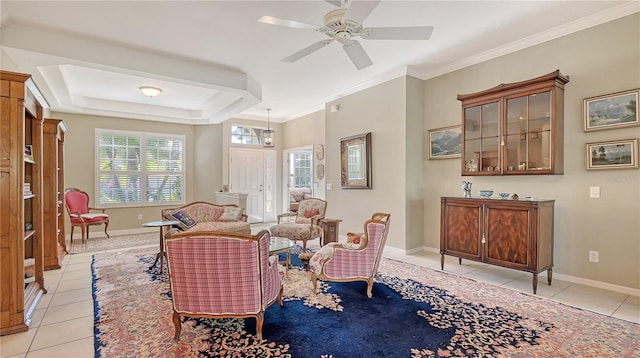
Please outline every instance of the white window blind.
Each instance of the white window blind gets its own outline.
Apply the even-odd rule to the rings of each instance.
[[[103,207],[141,206],[151,204],[167,205],[184,203],[184,155],[185,137],[180,135],[172,135],[96,129],[97,157],[96,164],[97,190],[96,197],[98,206]]]

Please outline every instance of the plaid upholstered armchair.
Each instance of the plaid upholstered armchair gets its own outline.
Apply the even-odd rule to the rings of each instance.
[[[330,243],[324,246],[312,256],[309,262],[314,291],[317,291],[317,279],[340,282],[359,281],[367,281],[367,296],[371,299],[374,280],[376,276],[388,233],[390,222],[390,214],[376,213],[364,223],[364,233],[347,235],[347,243]]]
[[[181,316],[204,318],[238,318],[255,317],[257,322],[256,327],[256,337],[262,340],[262,329],[265,310],[277,300],[282,307],[284,272],[279,268],[277,255],[269,256],[270,233],[263,229],[255,236],[226,232],[185,232],[169,235],[166,241],[166,249],[173,306],[173,320],[175,328],[175,341],[179,340],[181,329]]]

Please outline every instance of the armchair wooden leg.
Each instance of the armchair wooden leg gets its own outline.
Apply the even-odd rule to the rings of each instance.
[[[262,338],[262,329],[264,321],[264,311],[262,311],[258,313],[256,317],[256,335],[257,339],[261,340]]]
[[[87,227],[84,225],[81,226],[82,243],[85,244],[86,244],[86,239],[88,239],[88,227]]]
[[[317,293],[317,281],[318,277],[313,273],[312,272],[311,278],[313,286],[313,293]]]
[[[368,298],[372,298],[372,290],[374,282],[372,277],[367,280],[368,285],[367,288],[367,294]]]
[[[109,223],[108,219],[105,223],[105,226],[104,231],[107,238],[111,238],[110,237],[107,231]]]
[[[279,292],[278,296],[278,300],[279,306],[283,307],[283,299],[282,301],[283,295],[283,286],[282,286]]]
[[[174,338],[175,341],[179,341],[180,336],[181,332],[181,323],[180,316],[174,309],[173,317],[173,321],[175,329],[175,333]]]
[[[70,239],[70,243],[73,244],[73,234],[75,226],[73,224],[71,227]]]

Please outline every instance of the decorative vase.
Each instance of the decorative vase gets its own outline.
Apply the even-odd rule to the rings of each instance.
[[[466,198],[470,198],[471,196],[471,189],[472,183],[468,181],[463,181],[462,184],[462,188],[464,192],[464,197]]]

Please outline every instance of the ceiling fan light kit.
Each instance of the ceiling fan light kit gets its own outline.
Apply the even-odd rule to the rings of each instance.
[[[379,27],[365,28],[361,24],[378,5],[380,1],[336,1],[324,0],[327,2],[341,7],[330,11],[322,18],[324,26],[320,27],[299,22],[293,20],[283,19],[271,16],[263,16],[257,21],[268,24],[301,29],[313,29],[326,35],[331,39],[317,42],[283,59],[282,62],[295,62],[335,41],[343,45],[343,49],[358,70],[369,66],[373,63],[360,43],[352,38],[357,37],[367,40],[428,40],[433,30],[432,26],[396,27]]]

